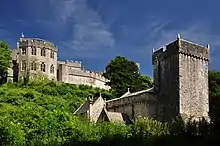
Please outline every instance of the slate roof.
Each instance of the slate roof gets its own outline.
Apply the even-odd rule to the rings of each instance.
[[[87,101],[83,103],[74,113],[75,114],[79,114],[87,112],[87,111],[89,108],[89,102]]]
[[[144,93],[151,93],[149,94],[154,93],[154,88],[150,88],[150,89],[138,91],[133,93],[130,93],[129,89],[128,92],[125,93],[125,94],[118,98],[116,98],[106,101],[107,102],[115,101],[116,100],[129,97],[138,95]]]
[[[106,115],[109,122],[120,122],[125,123],[127,124],[132,123],[128,116],[125,114],[117,112],[108,112],[105,107],[105,100],[100,96],[96,98],[95,97],[91,105],[92,107],[92,111],[90,111],[91,113],[90,118],[93,122],[97,122],[102,113]],[[73,113],[77,115],[78,114],[87,113],[87,112],[89,109],[89,102],[88,100],[86,101]]]
[[[75,114],[79,114],[87,112],[89,108],[89,101],[88,100],[84,102],[74,113]],[[94,105],[101,96],[101,95],[98,97],[96,97],[92,99],[92,105]]]
[[[109,122],[114,122],[112,123],[117,122],[119,122],[127,124],[133,123],[132,122],[127,115],[122,113],[116,112],[109,112],[105,109],[103,109],[105,113],[108,118]]]

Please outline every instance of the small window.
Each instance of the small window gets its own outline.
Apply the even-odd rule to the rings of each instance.
[[[23,71],[26,70],[26,62],[27,61],[23,60],[21,66],[21,68]]]
[[[31,62],[31,70],[36,70],[37,68],[37,66],[35,62]]]
[[[41,48],[41,56],[44,56],[45,58],[46,54],[46,48]]]
[[[50,73],[54,73],[54,65],[51,65],[50,68]]]
[[[50,56],[53,60],[54,58],[54,51],[51,50]]]
[[[31,55],[36,55],[36,47],[35,46],[31,46]]]
[[[22,55],[26,55],[26,48],[22,48],[22,49],[21,52],[22,50]]]
[[[41,65],[41,71],[44,72],[45,72],[45,70],[46,66],[44,62],[42,62]]]

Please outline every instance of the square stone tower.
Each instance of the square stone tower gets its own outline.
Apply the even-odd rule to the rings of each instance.
[[[177,39],[169,44],[164,48],[159,49],[155,51],[153,49],[153,54],[152,58],[154,67],[154,86],[155,94],[158,100],[158,119],[164,121],[170,121],[179,115],[180,115],[184,118],[193,117],[197,119],[201,117],[208,117],[209,107],[208,79],[208,64],[210,55],[209,46],[205,47],[188,41],[183,39],[178,35]]]

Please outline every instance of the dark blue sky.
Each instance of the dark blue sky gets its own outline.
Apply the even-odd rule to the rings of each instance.
[[[124,56],[141,64],[141,72],[144,74],[152,75],[151,54],[151,50],[162,46],[175,39],[179,32],[183,38],[193,41],[202,45],[210,44],[211,48],[211,59],[210,64],[213,69],[220,69],[220,28],[220,8],[219,10],[220,2],[219,0],[206,1],[202,0],[151,0],[62,0],[1,0],[0,11],[0,40],[6,40],[14,49],[22,31],[26,37],[38,37],[55,43],[59,49],[59,60],[78,60],[83,62],[87,69],[102,71],[112,58],[118,55]]]

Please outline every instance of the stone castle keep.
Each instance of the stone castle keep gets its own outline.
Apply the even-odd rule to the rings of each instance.
[[[177,39],[167,45],[163,48],[157,50],[153,50],[152,59],[152,63],[154,67],[154,87],[150,89],[132,93],[129,91],[120,97],[111,100],[105,101],[101,96],[97,97],[91,97],[76,110],[73,114],[85,116],[95,123],[100,120],[111,121],[122,121],[127,123],[139,116],[152,118],[161,121],[170,121],[180,115],[184,118],[194,117],[196,119],[203,117],[208,118],[209,106],[208,81],[208,66],[210,54],[210,50],[209,45],[206,47],[193,43],[183,39],[178,35]]]
[[[58,61],[58,49],[55,45],[48,41],[37,38],[25,38],[23,33],[17,44],[17,48],[12,51],[12,67],[8,71],[8,80],[15,80],[29,73],[32,78],[37,74],[41,74],[47,76],[51,80],[67,83],[74,84],[82,84],[104,89],[109,89],[110,87],[105,85],[107,80],[103,77],[101,72],[95,72],[86,70],[81,62],[77,61]]]

